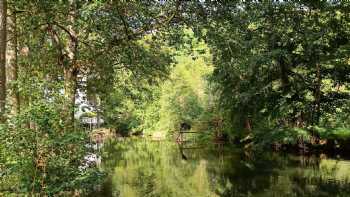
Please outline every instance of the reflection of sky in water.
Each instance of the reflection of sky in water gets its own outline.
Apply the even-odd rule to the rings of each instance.
[[[350,192],[349,182],[350,174],[350,162],[345,160],[323,159],[319,157],[303,157],[284,155],[273,153],[250,155],[252,154],[240,152],[236,149],[209,149],[205,150],[195,149],[184,149],[182,153],[175,143],[167,142],[148,142],[144,140],[113,143],[106,146],[101,167],[108,172],[109,176],[100,193],[93,194],[93,196],[121,196],[125,197],[142,196],[160,196],[203,197],[208,196],[212,197],[219,196],[302,196],[347,196]],[[185,154],[185,160],[182,154]]]

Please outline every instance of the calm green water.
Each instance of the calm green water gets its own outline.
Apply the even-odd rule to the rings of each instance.
[[[129,140],[122,142],[111,142],[105,146],[101,166],[109,175],[103,187],[91,196],[153,197],[182,197],[249,196],[255,197],[310,196],[350,196],[350,161],[333,159],[327,159],[325,155],[307,157],[276,154],[278,153],[250,154],[231,147],[220,148],[208,147],[201,149],[179,149],[178,145],[172,142],[153,142],[145,140]]]

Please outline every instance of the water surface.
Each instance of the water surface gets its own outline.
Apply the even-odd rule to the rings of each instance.
[[[324,155],[310,156],[308,157],[277,153],[250,153],[231,147],[180,147],[175,143],[167,141],[156,142],[141,140],[112,141],[105,146],[103,154],[101,168],[109,174],[104,185],[93,196],[151,197],[201,197],[232,196],[236,197],[245,196],[253,197],[308,196],[350,196],[350,161],[339,159],[331,159]]]

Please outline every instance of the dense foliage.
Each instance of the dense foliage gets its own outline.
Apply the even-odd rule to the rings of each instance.
[[[151,1],[69,0],[65,1],[41,0],[30,1],[16,0],[0,0],[0,190],[0,194],[63,195],[84,194],[99,184],[104,174],[95,166],[84,167],[87,155],[97,153],[91,148],[91,135],[84,128],[84,118],[97,118],[97,127],[103,126],[120,136],[142,134],[160,136],[176,134],[184,123],[193,131],[208,134],[216,140],[236,139],[241,142],[252,141],[259,145],[284,144],[309,143],[320,144],[320,140],[328,140],[331,147],[345,148],[350,141],[350,4],[345,1],[215,1],[209,0],[187,1]],[[78,112],[83,104],[92,109],[80,116]]]
[[[206,1],[201,5],[201,13],[193,19],[198,23],[197,30],[206,39],[213,53],[215,69],[212,78],[215,83],[223,107],[230,115],[229,121],[234,125],[236,131],[242,128],[249,131],[253,129],[260,130],[264,128],[269,130],[277,128],[290,127],[308,128],[315,125],[328,128],[349,128],[349,76],[350,19],[348,14],[349,4],[345,2],[321,1],[273,1],[259,2],[249,1],[245,2],[233,1],[228,2]]]

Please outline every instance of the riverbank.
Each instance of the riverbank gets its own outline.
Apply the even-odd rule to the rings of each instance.
[[[247,135],[243,138],[234,140],[236,145],[238,145],[247,149],[262,150],[269,149],[275,151],[280,151],[304,154],[325,153],[335,155],[340,154],[345,155],[349,154],[350,150],[350,129],[346,128],[325,129],[316,127],[311,130],[309,130],[298,128],[278,129],[266,131],[254,132]]]

